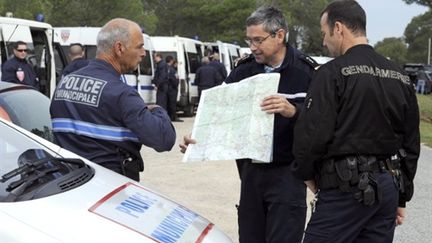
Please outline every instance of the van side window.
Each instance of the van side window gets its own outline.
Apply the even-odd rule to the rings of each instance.
[[[190,65],[190,72],[192,73],[196,73],[196,71],[200,66],[200,58],[199,54],[195,53],[192,53],[188,52],[187,54]]]
[[[152,70],[151,59],[151,55],[149,51],[147,49],[146,51],[146,56],[144,57],[140,63],[140,70],[141,74],[146,75],[152,75],[153,71]]]

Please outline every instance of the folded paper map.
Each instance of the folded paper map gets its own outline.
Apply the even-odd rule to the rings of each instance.
[[[219,86],[203,91],[199,104],[191,136],[198,143],[189,145],[183,158],[183,162],[190,161],[203,161],[226,160],[248,158],[262,162],[270,162],[272,158],[273,130],[274,122],[274,114],[268,114],[261,110],[260,105],[264,98],[270,95],[277,94],[280,75],[279,73],[269,73],[265,74],[259,74],[245,79],[239,82]]]

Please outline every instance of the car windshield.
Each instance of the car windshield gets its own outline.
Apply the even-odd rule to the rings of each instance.
[[[53,141],[51,122],[49,114],[49,110],[50,100],[46,97],[37,91],[32,89],[24,88],[7,83],[3,83],[1,87],[5,89],[0,92],[0,108],[6,112],[10,118],[11,121],[21,127],[50,141]]]
[[[0,122],[0,187],[0,202],[8,202],[30,200],[59,193],[63,191],[71,189],[72,187],[62,187],[60,184],[72,179],[73,180],[85,173],[85,179],[81,180],[82,183],[75,183],[73,187],[83,184],[91,178],[93,174],[92,170],[80,160],[68,159],[62,159],[59,155],[2,122]]]

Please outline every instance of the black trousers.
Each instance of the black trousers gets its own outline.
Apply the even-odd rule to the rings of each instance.
[[[348,243],[352,242],[359,243],[367,243],[371,242],[378,243],[391,243],[393,240],[398,202],[398,190],[391,175],[386,172],[375,172],[382,198],[380,201],[370,206],[366,206],[356,200],[351,192],[343,192],[338,189],[321,190],[319,193],[315,211],[312,215],[305,232],[305,243],[325,243],[329,242],[336,243]]]
[[[176,109],[178,89],[177,87],[173,88],[175,87],[170,86],[168,90],[168,94],[167,111],[169,116],[172,121],[177,119],[177,109]]]
[[[165,84],[161,84],[157,89],[156,98],[156,104],[160,106],[166,110],[168,110],[168,103],[169,95],[168,97],[169,91],[168,83],[163,83]]]
[[[290,166],[270,166],[266,164],[258,164],[245,161],[237,161],[241,180],[241,188],[240,203],[238,209],[239,239],[240,243],[292,243],[301,242],[305,225],[306,213],[306,188],[304,183],[294,177],[291,173]]]

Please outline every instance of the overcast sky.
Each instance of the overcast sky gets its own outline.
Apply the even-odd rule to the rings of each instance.
[[[429,8],[414,4],[408,5],[401,0],[357,0],[366,12],[367,20],[367,34],[370,44],[373,45],[387,37],[402,37],[406,27],[413,17],[425,13]]]

